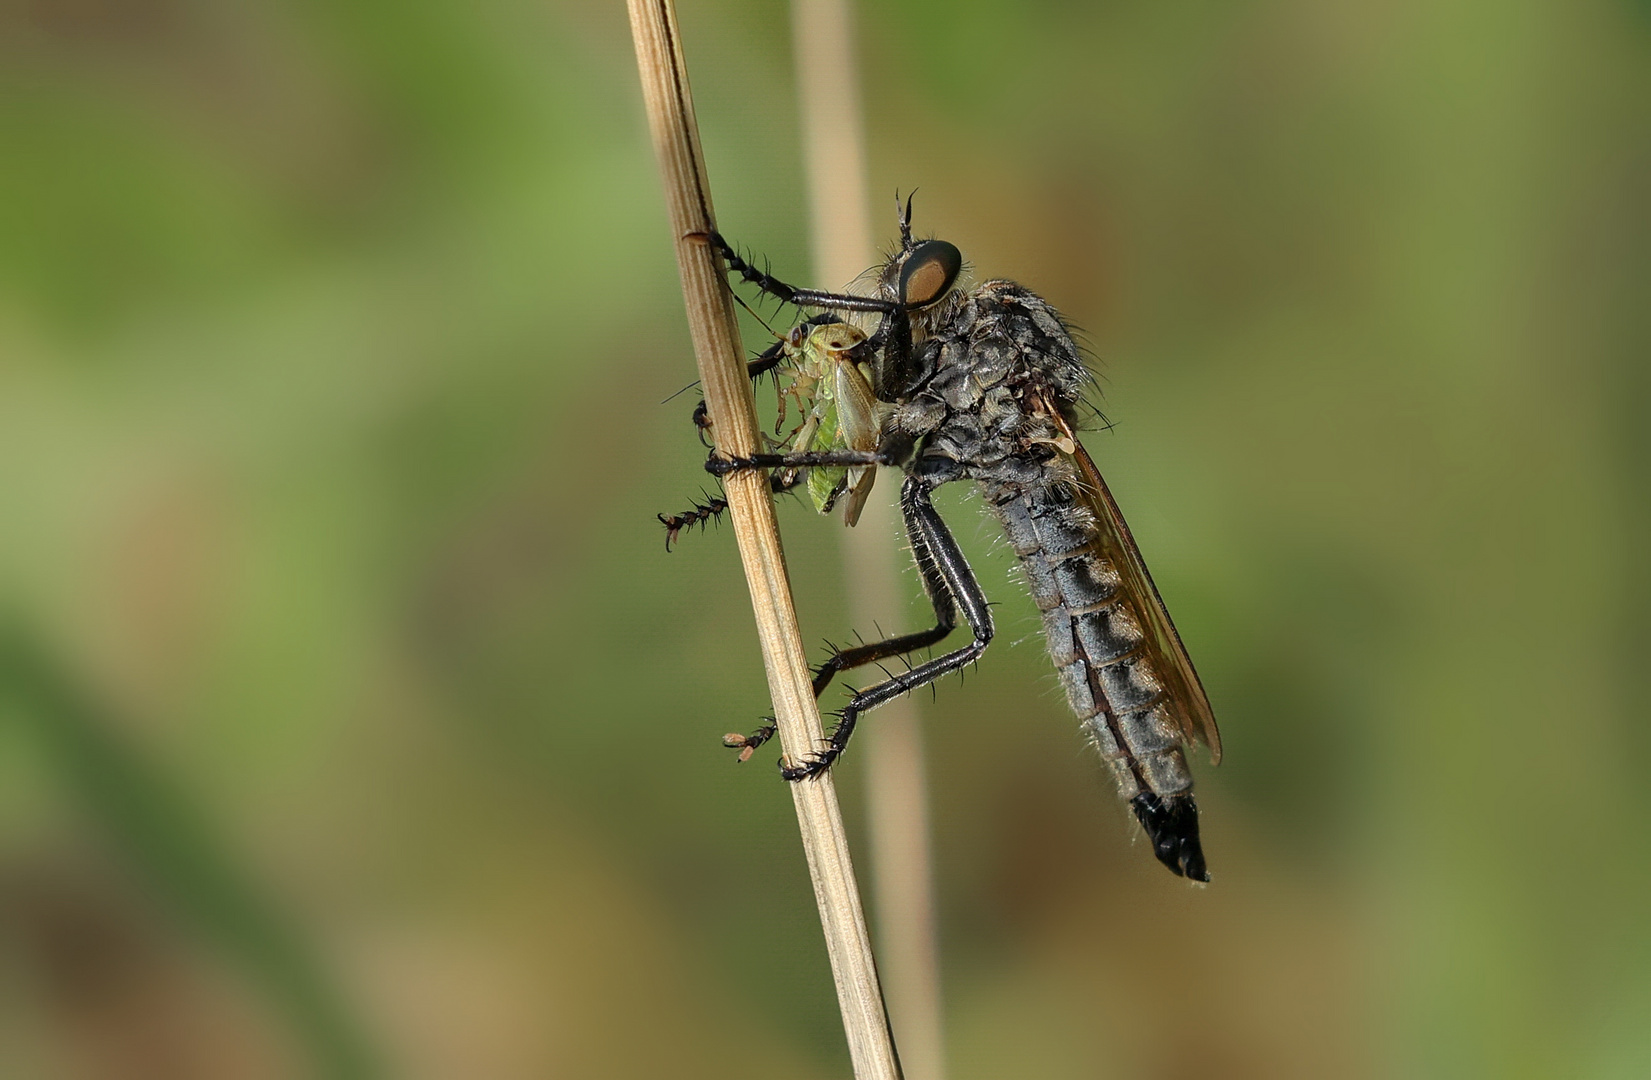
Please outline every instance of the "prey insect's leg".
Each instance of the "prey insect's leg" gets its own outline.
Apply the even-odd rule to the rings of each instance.
[[[781,769],[787,780],[801,780],[826,770],[846,747],[860,714],[961,668],[978,658],[992,640],[994,628],[987,600],[949,529],[932,505],[927,484],[914,476],[906,480],[901,492],[902,509],[912,536],[920,536],[939,574],[973,632],[974,640],[967,646],[924,663],[856,695],[842,710],[840,721],[831,734],[826,748],[797,766]]]
[[[695,502],[692,508],[680,514],[656,515],[666,530],[666,547],[668,551],[684,529],[718,519],[727,507],[726,501],[719,497],[707,496],[705,503]],[[785,359],[785,341],[781,339],[747,363],[748,376],[755,380],[770,372]],[[705,401],[701,400],[694,410],[693,419],[702,444],[711,447],[706,437],[712,426]],[[770,477],[770,489],[777,494],[789,491],[799,484],[803,478],[795,474],[788,477],[777,474]],[[831,315],[821,315],[811,319],[809,323],[831,319]]]
[[[767,374],[784,361],[786,340],[778,340],[762,353],[747,362],[747,376],[754,381]],[[702,399],[695,408],[693,415],[693,421],[703,444],[709,447],[710,443],[706,439],[706,434],[712,427],[706,402]],[[828,315],[821,315],[808,322],[832,318]]]

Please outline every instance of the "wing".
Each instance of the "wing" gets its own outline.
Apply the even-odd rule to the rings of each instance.
[[[1050,409],[1048,413],[1065,436],[1058,449],[1072,460],[1082,481],[1080,487],[1100,528],[1101,545],[1121,576],[1128,595],[1138,597],[1148,633],[1147,647],[1155,672],[1161,672],[1176,704],[1175,715],[1183,737],[1189,741],[1195,738],[1208,746],[1213,764],[1219,764],[1222,752],[1221,740],[1212,709],[1195,669],[1146,566],[1130,530],[1097,467],[1059,410]]]
[[[832,375],[833,391],[837,404],[837,419],[842,443],[855,450],[875,450],[879,442],[881,427],[878,403],[865,373],[852,360],[842,359],[835,364]],[[873,466],[846,470],[846,484],[850,494],[844,509],[844,523],[849,527],[855,525],[875,483],[877,468]]]

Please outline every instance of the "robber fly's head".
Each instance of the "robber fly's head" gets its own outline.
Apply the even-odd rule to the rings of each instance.
[[[956,286],[964,266],[961,252],[955,245],[939,239],[915,240],[910,229],[911,200],[909,195],[899,212],[901,245],[883,265],[879,281],[880,302],[886,305],[877,334],[873,338],[882,350],[875,387],[881,401],[903,401],[934,372],[935,356],[920,353],[919,345],[939,326],[944,325],[955,310]]]
[[[885,295],[898,302],[910,313],[921,312],[940,302],[957,282],[963,263],[961,252],[954,244],[938,239],[914,240],[911,231],[911,194],[899,208],[900,248],[888,261],[883,271],[882,282]]]
[[[923,310],[943,299],[956,282],[962,268],[962,254],[956,246],[944,240],[931,239],[916,243],[900,254],[895,295],[909,310]]]
[[[883,297],[898,304],[904,316],[919,325],[924,325],[939,312],[941,303],[952,291],[962,271],[963,261],[960,249],[945,240],[929,239],[906,244],[889,258],[881,273],[881,292]]]

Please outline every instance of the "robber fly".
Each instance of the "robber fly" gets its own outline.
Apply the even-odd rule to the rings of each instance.
[[[933,506],[930,493],[945,482],[973,480],[1004,527],[1043,619],[1050,654],[1068,697],[1164,865],[1177,874],[1208,881],[1185,748],[1201,740],[1219,762],[1221,740],[1208,699],[1118,507],[1074,429],[1092,376],[1063,321],[1045,300],[1014,282],[997,279],[967,290],[957,287],[963,261],[959,248],[941,239],[913,240],[908,199],[899,217],[901,245],[884,263],[869,297],[793,287],[752,266],[716,232],[704,237],[746,283],[781,301],[818,312],[748,366],[757,376],[789,360],[798,366],[790,390],[807,415],[804,425],[774,451],[741,458],[713,453],[705,467],[717,477],[742,469],[769,469],[771,486],[782,491],[804,473],[822,476],[821,491],[856,494],[879,464],[904,471],[900,503],[911,548],[936,620],[930,629],[834,652],[817,670],[812,689],[818,697],[838,672],[934,646],[954,630],[960,613],[973,641],[854,694],[824,745],[801,763],[780,762],[785,779],[800,781],[827,769],[845,750],[861,714],[977,660],[995,635],[989,604],[950,531]],[[726,738],[743,759],[775,733],[771,722],[749,735]],[[853,402],[851,419],[829,432],[828,409],[841,418],[858,379],[876,403]],[[878,317],[873,334],[851,333],[854,315]]]

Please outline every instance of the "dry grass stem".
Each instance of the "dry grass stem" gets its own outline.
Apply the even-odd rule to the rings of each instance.
[[[652,136],[661,169],[691,332],[702,385],[720,449],[740,456],[757,450],[756,420],[733,308],[723,279],[720,259],[697,237],[714,226],[711,202],[673,4],[670,0],[629,0],[629,13]],[[900,1076],[834,788],[828,775],[790,786],[822,921],[855,1074],[858,1080],[895,1080]],[[755,472],[730,475],[725,483],[730,515],[748,582],[783,750],[793,760],[806,756],[823,738],[804,649],[799,635],[784,560],[765,477]]]
[[[874,907],[885,985],[893,1019],[899,1031],[903,1065],[910,1080],[943,1080],[945,1073],[941,996],[924,745],[917,703],[908,695],[881,706],[859,735],[864,754]],[[874,261],[873,226],[868,208],[864,138],[851,0],[791,0],[795,62],[808,188],[815,283],[824,288],[842,288]],[[902,600],[908,591],[900,575],[899,518],[893,484],[873,493],[856,528],[842,530],[845,584],[853,626],[892,632],[911,616]]]

